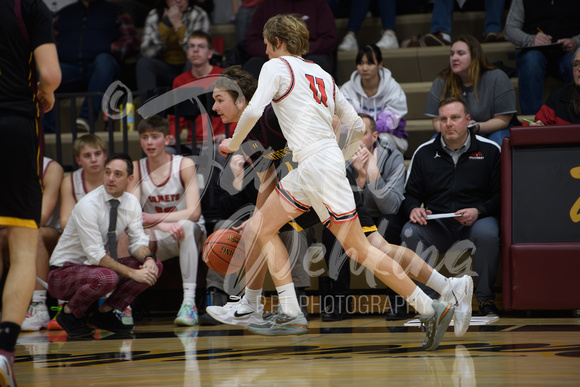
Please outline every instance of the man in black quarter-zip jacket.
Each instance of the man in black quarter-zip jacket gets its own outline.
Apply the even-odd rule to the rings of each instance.
[[[434,267],[445,266],[453,275],[468,274],[475,275],[477,285],[474,293],[479,304],[480,313],[485,316],[493,316],[499,313],[494,303],[495,295],[493,291],[499,259],[500,246],[499,225],[500,203],[500,149],[498,145],[482,137],[476,136],[468,126],[471,118],[463,101],[456,98],[447,98],[439,104],[441,131],[435,138],[421,145],[414,154],[408,171],[403,208],[409,220],[403,228],[401,236],[404,245],[413,250]],[[470,252],[470,259],[460,260],[465,252]],[[438,253],[446,254],[442,262],[437,261]],[[447,214],[445,218],[433,219],[436,214]],[[427,294],[436,294],[428,289]]]

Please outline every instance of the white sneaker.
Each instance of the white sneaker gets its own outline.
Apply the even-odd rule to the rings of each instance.
[[[338,51],[358,51],[358,44],[356,38],[352,35],[347,33],[338,47]]]
[[[230,302],[223,306],[210,306],[206,308],[206,312],[215,319],[225,324],[244,326],[251,324],[263,323],[264,321],[262,317],[264,307],[261,303],[256,311],[243,296],[241,299],[236,296],[232,296],[229,298],[236,301]]]
[[[79,117],[80,118],[77,118],[75,123],[76,125],[77,132],[79,132],[88,133],[90,130],[90,126],[87,120],[83,118]]]
[[[457,337],[463,336],[469,327],[472,313],[473,281],[471,277],[465,274],[462,278],[449,278],[450,285],[451,289],[447,293],[440,298],[450,304],[450,305],[455,306],[454,321],[454,332]]]
[[[375,44],[381,49],[395,49],[399,48],[399,44],[396,36],[393,32],[389,31],[385,31],[382,36],[382,38]]]
[[[50,320],[50,316],[46,305],[42,303],[31,303],[27,312],[24,320],[21,327],[21,331],[38,331],[43,328],[47,328],[48,324]]]

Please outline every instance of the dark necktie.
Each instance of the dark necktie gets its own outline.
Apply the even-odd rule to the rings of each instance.
[[[109,200],[110,206],[110,210],[109,225],[107,237],[107,245],[110,256],[116,260],[118,259],[117,255],[116,236],[117,211],[117,209],[120,203],[118,199],[114,199]]]

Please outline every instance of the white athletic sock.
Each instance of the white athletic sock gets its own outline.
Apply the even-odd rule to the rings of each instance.
[[[244,296],[250,305],[256,310],[258,310],[258,308],[261,303],[262,290],[261,288],[256,290],[246,287]]]
[[[279,302],[283,313],[291,317],[296,317],[301,312],[295,292],[294,283],[290,283],[279,287],[276,287],[279,299]]]
[[[35,303],[40,303],[45,304],[47,296],[47,291],[45,290],[34,290],[32,298],[32,302]]]
[[[196,283],[183,283],[183,288],[184,292],[183,303],[191,303],[195,306],[195,297]]]
[[[409,304],[414,307],[417,312],[423,316],[429,316],[434,315],[435,311],[432,306],[433,300],[428,296],[417,286],[411,295],[406,299]]]
[[[443,296],[448,291],[450,286],[449,279],[439,273],[434,269],[432,273],[425,285],[429,286]]]

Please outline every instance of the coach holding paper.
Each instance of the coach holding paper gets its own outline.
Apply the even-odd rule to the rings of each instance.
[[[495,295],[493,291],[499,259],[500,246],[499,227],[500,201],[500,147],[494,142],[476,135],[467,127],[471,118],[463,101],[456,98],[447,98],[440,103],[439,110],[441,132],[433,139],[421,145],[414,154],[408,171],[403,209],[410,220],[404,225],[401,235],[402,242],[426,261],[435,249],[442,254],[449,250],[454,252],[445,255],[458,258],[466,248],[471,250],[473,269],[477,273],[475,294],[482,316],[498,315],[498,311],[494,303]],[[454,259],[444,263],[453,275],[466,274],[456,272],[461,262]],[[452,213],[459,216],[429,220],[429,214]],[[429,289],[428,294],[435,293]],[[437,262],[429,262],[435,266]]]

